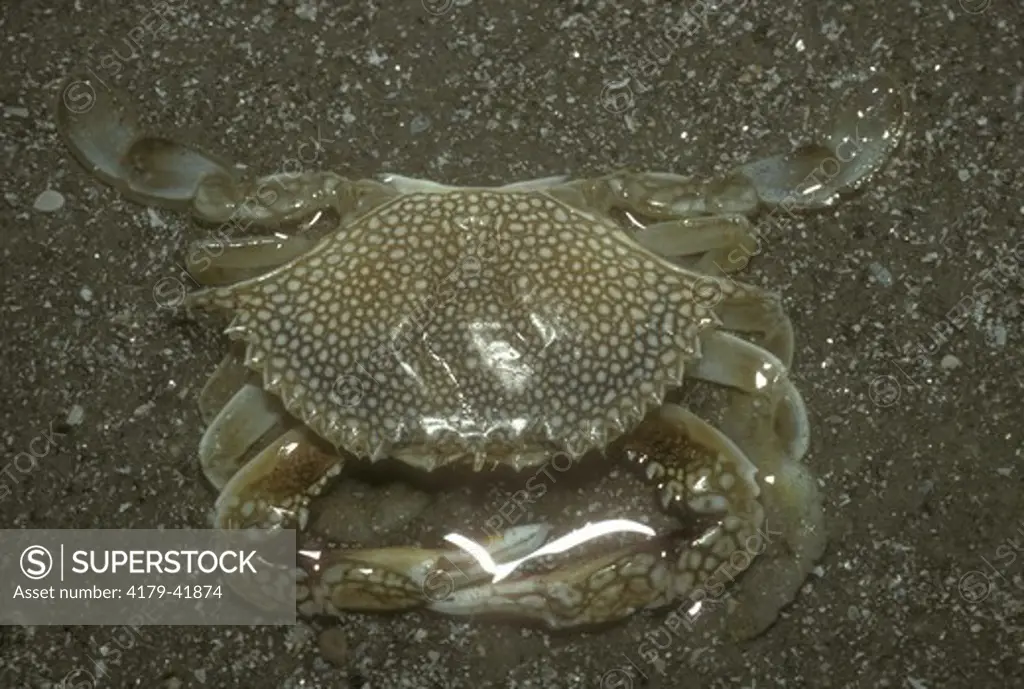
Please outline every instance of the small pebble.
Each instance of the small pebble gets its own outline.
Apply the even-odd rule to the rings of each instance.
[[[348,663],[348,656],[347,639],[342,629],[338,627],[330,627],[321,633],[319,639],[319,646],[323,659],[340,668]]]
[[[79,294],[82,300],[86,302],[91,302],[92,300],[93,294],[91,290],[88,286],[83,286],[80,290]]]
[[[961,182],[965,182],[969,180],[971,176],[970,172],[965,169],[960,169],[958,172],[958,176]]]
[[[429,129],[431,123],[430,119],[420,113],[412,119],[409,125],[410,133],[414,135],[421,133]]]
[[[9,106],[5,108],[5,113],[9,116],[23,118],[27,118],[29,115],[29,111],[27,108],[18,106]]]
[[[318,10],[316,3],[308,1],[303,1],[298,3],[298,5],[294,11],[299,18],[308,21],[315,21],[317,16]]]
[[[289,629],[286,635],[284,643],[287,650],[292,653],[300,652],[304,648],[314,639],[314,633],[312,628],[305,624],[299,623]]]
[[[146,211],[150,226],[156,229],[161,229],[167,227],[167,225],[154,208],[147,208]]]
[[[962,365],[962,362],[955,356],[947,354],[941,359],[940,366],[945,370],[952,370],[957,368]]]
[[[1002,347],[1006,345],[1007,339],[1007,330],[1005,326],[998,325],[991,329],[993,344],[998,347]]]
[[[84,408],[80,405],[75,404],[70,410],[66,418],[66,424],[69,426],[76,426],[80,424],[84,418]]]
[[[39,194],[34,203],[34,209],[41,212],[53,212],[60,209],[64,206],[64,196],[57,191],[48,189]]]
[[[883,286],[888,287],[893,283],[893,278],[891,272],[879,263],[875,262],[869,265],[868,269],[874,279]]]

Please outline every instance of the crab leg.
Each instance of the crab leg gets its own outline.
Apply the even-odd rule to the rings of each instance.
[[[133,201],[142,205],[192,212],[198,219],[213,223],[233,222],[269,227],[297,222],[322,211],[333,211],[341,215],[361,212],[396,194],[387,185],[371,181],[353,183],[338,175],[326,172],[279,173],[252,179],[243,179],[237,168],[228,161],[180,141],[141,130],[137,116],[120,94],[86,74],[72,74],[64,81],[56,105],[58,131],[77,160],[97,177]]]
[[[221,411],[247,382],[258,382],[258,377],[244,365],[244,346],[240,343],[232,343],[227,353],[208,380],[199,396],[199,406],[202,419],[208,427]]]
[[[238,238],[223,236],[199,240],[190,245],[186,261],[188,273],[196,282],[204,286],[226,285],[264,274],[305,253],[315,246],[316,240],[307,237],[277,234],[269,237],[244,237]]]
[[[762,336],[764,348],[779,359],[785,368],[791,367],[794,353],[794,335],[791,321],[782,307],[780,297],[776,294],[722,275],[700,275],[695,277],[692,292],[697,302],[715,313],[724,329],[746,333],[757,333]]]
[[[760,414],[768,419],[763,425],[786,449],[786,455],[794,461],[799,461],[807,451],[810,432],[805,405],[798,391],[789,379],[787,367],[771,353],[729,333],[713,330],[702,333],[701,339],[703,355],[688,372],[687,376],[719,384],[744,393],[761,407],[768,406]]]
[[[360,549],[335,547],[323,550],[302,550],[299,554],[301,569],[298,593],[300,611],[306,614],[337,613],[341,610],[393,610],[422,606],[460,586],[474,584],[486,574],[477,561],[459,549],[394,548]],[[312,432],[301,426],[287,431],[231,475],[224,485],[216,504],[215,527],[221,529],[260,528],[292,528],[304,530],[308,522],[310,502],[342,471],[344,459],[314,436]],[[487,552],[494,558],[507,559],[529,554],[543,543],[549,531],[547,526],[529,525],[508,530],[486,542]],[[240,404],[238,396],[251,394],[244,389],[228,405]],[[240,589],[243,595],[260,595],[248,589]]]
[[[506,579],[456,591],[446,599],[429,604],[432,610],[455,615],[498,614],[540,622],[553,629],[608,622],[629,616],[642,608],[658,607],[737,576],[751,562],[751,539],[756,540],[763,518],[754,464],[725,435],[683,408],[666,404],[646,419],[631,437],[611,448],[657,489],[662,507],[687,522],[695,516],[712,524],[697,537],[626,546],[604,556],[578,562],[547,573]]]
[[[732,281],[733,293],[716,307],[715,311],[721,320],[724,329],[744,333],[759,333],[762,337],[762,347],[779,359],[786,370],[792,367],[795,346],[793,326],[781,303],[779,296],[752,286]]]
[[[211,177],[231,177],[231,167],[226,161],[161,136],[141,132],[136,112],[125,105],[120,95],[89,75],[72,73],[63,83],[55,105],[57,129],[75,158],[94,175],[136,203],[188,211],[201,181]]]
[[[572,183],[555,193],[578,206],[593,208],[606,213],[613,209],[633,213],[650,222],[667,221],[638,234],[638,240],[667,255],[688,254],[699,243],[693,236],[697,226],[684,219],[709,215],[753,215],[762,206],[781,206],[784,210],[821,208],[833,205],[841,194],[858,189],[885,164],[902,137],[907,109],[899,86],[888,76],[877,74],[850,90],[833,114],[831,128],[823,143],[806,145],[790,153],[748,163],[719,178],[707,180],[667,173],[636,173],[624,171],[593,180]],[[743,244],[748,234],[731,219],[705,226],[721,237],[707,241],[708,249],[724,249],[731,240],[734,250]],[[671,238],[673,224],[679,229],[680,238]]]
[[[686,266],[704,274],[715,275],[735,272],[745,267],[749,256],[756,255],[760,250],[760,242],[747,217],[741,214],[726,214],[718,216],[689,217],[649,225],[631,235],[635,240],[650,250],[660,255],[676,259],[701,254],[700,258]]]
[[[813,209],[835,205],[841,194],[857,190],[870,180],[886,163],[899,144],[905,130],[909,106],[900,85],[891,77],[883,73],[877,73],[849,90],[834,112],[830,130],[823,143],[807,145],[789,154],[778,155],[743,165],[738,172],[755,188],[761,203],[784,208]]]
[[[422,607],[446,598],[461,587],[475,584],[486,578],[487,572],[480,562],[467,552],[456,549],[394,548],[303,550],[299,553],[303,572],[299,578],[301,584],[298,593],[300,612],[309,615],[323,613],[338,615],[341,610],[383,611]],[[489,559],[506,560],[526,556],[541,546],[549,533],[549,527],[541,525],[526,525],[508,529],[498,536],[486,539],[483,546]]]
[[[748,639],[761,633],[777,619],[779,610],[793,599],[824,552],[828,539],[817,480],[793,452],[802,448],[790,444],[774,430],[774,424],[767,423],[763,401],[757,396],[736,392],[720,427],[758,466],[766,518],[778,543],[754,560],[744,578],[752,582],[732,592],[737,604],[729,622],[731,633],[736,639]]]
[[[220,409],[210,422],[199,444],[199,461],[205,476],[218,491],[223,490],[229,481],[243,465],[247,454],[260,440],[277,429],[278,435],[295,422],[290,418],[279,399],[267,393],[255,382],[243,382],[230,399]],[[201,408],[214,402],[214,396],[223,392],[210,386],[229,383],[231,371],[227,370],[220,376],[215,373],[201,395]],[[233,368],[233,362],[226,363]]]
[[[371,180],[350,181],[332,172],[313,171],[298,173],[280,173],[263,176],[253,180],[242,180],[220,176],[207,179],[197,186],[192,209],[193,214],[203,220],[216,223],[233,222],[267,227],[294,224],[323,212],[331,211],[342,218],[360,214],[395,196],[394,192],[385,185]]]

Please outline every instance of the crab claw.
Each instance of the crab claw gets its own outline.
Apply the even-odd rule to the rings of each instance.
[[[526,556],[540,548],[552,529],[544,524],[530,524],[514,527],[485,541],[480,552],[470,553],[460,549],[391,548],[369,549],[308,549],[299,551],[300,585],[297,592],[300,611],[308,615],[324,613],[337,614],[342,610],[385,611],[424,606],[431,607],[451,597],[459,588],[479,583],[489,573],[484,563]]]
[[[190,210],[201,183],[210,177],[221,177],[228,181],[232,179],[231,165],[171,139],[144,132],[140,129],[136,113],[122,102],[118,95],[98,79],[82,75],[72,75],[62,85],[56,105],[56,119],[58,131],[75,158],[92,173],[134,202],[144,205],[186,211]]]
[[[740,168],[739,172],[752,183],[761,202],[768,205],[801,208],[820,208],[833,205],[841,193],[856,190],[884,165],[903,136],[908,106],[898,84],[885,74],[876,74],[850,91],[843,102],[834,112],[831,130],[824,144],[811,144],[792,152],[752,162]]]

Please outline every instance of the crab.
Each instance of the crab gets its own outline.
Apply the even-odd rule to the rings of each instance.
[[[353,181],[326,170],[248,178],[224,160],[177,140],[143,132],[121,96],[77,74],[66,83],[57,104],[58,130],[75,158],[94,175],[140,204],[190,212],[202,222],[276,228],[332,212],[337,220],[329,231],[200,240],[189,253],[188,269],[202,288],[187,295],[186,307],[218,309],[234,316],[226,332],[235,343],[206,385],[198,402],[207,427],[197,450],[202,471],[218,492],[214,521],[217,528],[307,528],[310,502],[351,463],[392,458],[424,473],[455,464],[481,471],[537,467],[556,458],[626,465],[655,488],[661,508],[689,526],[665,535],[625,519],[592,523],[554,541],[545,523],[514,527],[477,542],[459,533],[447,538],[451,547],[328,547],[299,551],[298,611],[306,615],[419,608],[451,615],[498,615],[561,629],[614,621],[677,601],[696,600],[746,572],[765,626],[800,586],[827,544],[817,484],[803,463],[811,434],[804,403],[791,378],[794,332],[777,294],[732,278],[761,247],[751,219],[766,208],[792,210],[830,207],[883,166],[900,139],[905,114],[897,85],[880,73],[855,88],[837,111],[826,142],[748,164],[715,179],[700,180],[669,173],[614,172],[595,178],[550,177],[495,187],[457,187],[394,174]],[[670,399],[671,393],[698,379],[732,390],[732,402],[719,428]],[[644,536],[595,553],[579,549],[609,532]],[[770,555],[753,548],[770,518],[784,543]],[[430,578],[455,566],[460,584],[436,596]],[[529,566],[554,553],[570,554],[560,566]],[[81,108],[83,85],[93,101]]]

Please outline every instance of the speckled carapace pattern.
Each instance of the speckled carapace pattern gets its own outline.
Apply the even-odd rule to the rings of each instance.
[[[640,420],[651,401],[682,382],[686,361],[698,355],[697,332],[717,322],[709,306],[693,294],[703,277],[671,266],[630,241],[612,222],[583,214],[540,193],[467,192],[445,194],[411,194],[388,203],[330,237],[294,263],[253,280],[189,296],[190,305],[215,305],[236,314],[229,331],[249,343],[247,362],[263,374],[265,389],[281,397],[287,409],[336,447],[361,457],[385,458],[392,448],[424,447],[418,465],[428,470],[458,460],[514,461],[556,447],[575,457],[604,445]]]
[[[330,630],[305,622],[295,628],[0,628],[0,686],[38,689],[58,687],[428,688],[837,688],[962,689],[1024,685],[1024,517],[1020,505],[1022,470],[1022,223],[1024,6],[1006,1],[808,3],[467,0],[331,3],[310,0],[6,3],[2,14],[4,79],[0,81],[2,344],[4,355],[0,521],[14,528],[205,526],[215,497],[199,472],[195,450],[203,428],[195,397],[225,351],[224,318],[187,316],[180,295],[194,287],[183,269],[187,242],[218,232],[180,215],[133,206],[88,176],[59,143],[51,105],[66,74],[83,69],[129,93],[146,120],[267,173],[326,167],[350,178],[386,171],[453,184],[499,184],[556,174],[592,175],[623,167],[710,175],[809,140],[847,88],[877,66],[906,85],[911,111],[906,141],[879,179],[839,206],[785,223],[761,223],[761,252],[737,278],[781,293],[796,330],[796,380],[809,410],[812,433],[807,462],[819,480],[828,521],[829,551],[796,600],[766,634],[742,645],[648,615],[590,634],[562,635],[415,613],[394,617],[351,614]],[[623,471],[585,481],[558,465],[522,475],[488,493],[457,489],[438,498],[397,486],[343,485],[312,523],[375,543],[406,543],[455,525],[509,526],[550,520],[563,530],[585,520],[650,514],[656,501]]]

